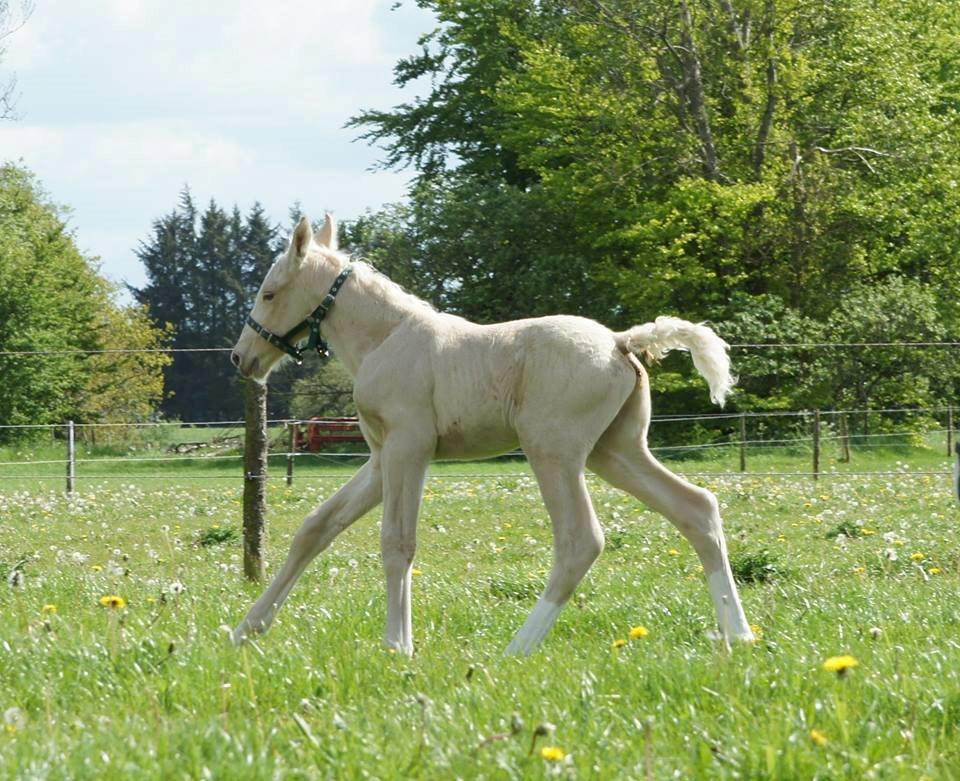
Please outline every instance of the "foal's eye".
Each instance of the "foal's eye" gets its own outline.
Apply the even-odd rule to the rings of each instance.
[[[272,301],[274,297],[275,293],[269,292],[263,294],[263,300],[266,301]]]

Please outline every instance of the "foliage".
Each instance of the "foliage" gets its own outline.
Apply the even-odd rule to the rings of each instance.
[[[197,536],[198,542],[201,547],[209,547],[237,541],[240,537],[239,531],[231,526],[225,526],[215,525],[200,531]]]
[[[754,551],[738,551],[730,557],[730,564],[736,582],[741,585],[748,584],[766,583],[784,574],[784,569],[778,555],[765,548]]]
[[[863,349],[849,349],[831,357],[829,365],[824,365],[818,373],[824,401],[836,408],[882,408],[902,405],[928,408],[943,399],[954,400],[960,385],[960,362],[953,360],[947,348],[915,349],[889,346]],[[936,291],[930,284],[898,277],[893,277],[876,284],[855,283],[841,298],[826,322],[825,335],[830,342],[939,342],[949,338],[949,332],[938,311]]]
[[[58,423],[70,418],[82,423],[149,418],[161,393],[160,370],[167,360],[163,355],[79,354],[71,351],[95,351],[162,347],[164,335],[150,327],[142,310],[117,306],[113,290],[77,248],[63,221],[60,210],[49,202],[29,172],[9,164],[0,169],[0,350],[8,352],[0,357],[0,379],[5,390],[0,399],[0,422],[6,425]],[[30,430],[4,429],[2,436],[7,439],[28,434]]]
[[[343,364],[334,358],[308,376],[297,379],[293,384],[289,408],[290,416],[300,419],[308,419],[315,416],[326,417],[355,416],[357,412],[353,399],[353,380]]]
[[[852,0],[823,14],[793,0],[722,0],[700,3],[565,0],[477,3],[472,0],[420,0],[437,15],[438,27],[421,39],[421,51],[397,63],[394,73],[399,86],[430,83],[425,97],[384,110],[369,110],[352,119],[365,138],[385,147],[385,166],[413,166],[418,176],[407,208],[365,220],[389,223],[391,240],[378,248],[386,264],[414,270],[421,291],[439,305],[484,321],[561,310],[582,313],[621,327],[665,312],[722,323],[760,343],[802,334],[865,341],[843,307],[863,308],[867,289],[883,291],[892,277],[924,284],[946,333],[957,332],[960,286],[960,123],[960,77],[953,46],[960,24],[951,0]],[[870,361],[856,389],[840,390],[849,374],[799,351],[774,368],[769,354],[741,357],[745,407],[841,403],[838,394],[904,405],[944,400],[956,387],[933,376],[930,360],[901,372],[906,384],[891,383],[889,369]],[[691,409],[686,368],[678,376],[655,379],[669,409]],[[908,320],[892,318],[889,341],[909,340]]]
[[[164,395],[163,369],[171,363],[170,355],[163,351],[172,336],[171,328],[157,329],[151,322],[146,308],[141,306],[116,307],[108,306],[101,312],[95,325],[99,348],[107,352],[92,355],[85,361],[88,378],[77,399],[79,420],[88,423],[126,423],[149,420],[153,417]],[[106,427],[83,430],[86,436],[104,441],[128,437],[130,429]]]
[[[172,346],[182,350],[233,346],[240,332],[259,285],[285,241],[276,225],[271,224],[260,205],[255,204],[244,218],[236,206],[229,213],[211,200],[204,212],[199,212],[188,190],[182,191],[178,207],[154,222],[151,238],[141,243],[137,255],[145,266],[148,283],[141,289],[130,289],[137,301],[147,307],[153,323],[173,333]],[[190,421],[242,418],[243,402],[242,386],[225,352],[177,352],[164,374],[166,394],[161,410],[169,417]],[[286,397],[292,379],[285,372],[278,372],[272,385],[279,393],[270,404],[270,415],[286,415]]]

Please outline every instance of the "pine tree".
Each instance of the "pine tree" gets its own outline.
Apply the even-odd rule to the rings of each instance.
[[[143,243],[137,253],[146,268],[148,283],[141,289],[130,288],[138,303],[148,304],[152,320],[158,325],[171,324],[175,330],[174,347],[185,349],[232,347],[241,331],[259,285],[281,247],[278,227],[272,224],[259,203],[253,205],[245,219],[236,205],[229,213],[211,200],[202,214],[198,212],[188,189],[183,190],[177,207],[171,213],[155,221],[151,238]],[[187,421],[234,419],[242,417],[242,384],[224,352],[178,352],[165,374],[166,395],[162,410],[167,416]],[[292,378],[279,373],[270,407],[271,415],[285,415]]]

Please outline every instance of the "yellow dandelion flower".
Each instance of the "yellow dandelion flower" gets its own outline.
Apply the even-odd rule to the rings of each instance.
[[[114,609],[121,609],[127,606],[125,600],[122,596],[114,595],[106,595],[100,598],[100,605]]]
[[[852,569],[852,573],[855,574],[860,575],[865,573],[866,571],[865,567],[861,566],[857,566]]]
[[[413,568],[411,571],[411,575],[414,576],[420,576],[423,574],[421,570],[417,568]]]
[[[91,570],[94,572],[101,572],[103,568],[101,565],[96,565],[96,564],[91,566]]]
[[[915,552],[910,555],[910,560],[916,562],[921,561],[925,559],[925,555],[921,552]]]
[[[763,630],[761,626],[757,624],[751,624],[750,628],[756,638],[758,639],[763,636]]]
[[[612,649],[617,650],[625,646],[627,642],[625,639],[619,638],[615,640],[611,645]]]
[[[46,604],[41,608],[41,613],[45,615],[53,614],[57,613],[57,609],[56,605],[52,604]]]
[[[876,531],[873,529],[868,527],[864,527],[860,530],[863,536],[872,536],[876,534]]]
[[[566,756],[566,754],[561,747],[553,746],[546,746],[541,749],[541,757],[545,760],[553,762],[562,761]]]
[[[828,739],[826,735],[823,731],[814,728],[810,730],[810,737],[814,744],[821,747],[828,743]]]
[[[936,566],[929,569],[928,572],[929,575],[938,575],[942,573],[942,569]]]
[[[830,657],[824,661],[822,665],[823,669],[829,672],[834,672],[841,676],[845,674],[848,670],[858,666],[859,664],[858,660],[850,654]]]
[[[629,634],[629,639],[640,639],[644,638],[649,635],[649,630],[643,626],[639,625],[631,628]]]
[[[681,555],[679,550],[672,548],[668,550],[668,554],[672,556],[677,556]]]

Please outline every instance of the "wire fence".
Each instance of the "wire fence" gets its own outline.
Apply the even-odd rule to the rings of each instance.
[[[650,451],[689,478],[750,477],[767,479],[878,478],[948,477],[952,473],[943,460],[952,455],[955,440],[953,407],[783,411],[653,416],[652,428],[721,424],[722,430],[713,441],[653,446]],[[73,492],[76,480],[235,480],[242,475],[244,420],[210,420],[185,423],[156,421],[131,422],[0,425],[0,429],[15,428],[49,432],[49,445],[36,456],[21,453],[31,448],[7,448],[22,455],[0,459],[0,481],[66,481],[67,492]],[[307,435],[311,426],[329,426],[331,421],[282,418],[267,420],[270,470],[265,474],[244,476],[249,480],[327,480],[345,476],[342,467],[368,457],[356,420],[336,419],[336,436],[311,449]],[[142,442],[119,453],[116,447],[89,445],[78,434],[108,428],[146,432]],[[792,436],[761,436],[747,433],[751,424],[775,418],[802,422]],[[887,430],[853,434],[839,422],[866,413],[881,419]],[[894,469],[884,468],[868,455],[873,451],[886,451],[902,460]],[[523,452],[516,449],[497,458],[521,465],[525,460]],[[464,478],[467,472],[445,471],[432,479]],[[530,471],[496,472],[499,477],[530,475]],[[903,425],[904,416],[912,417],[924,425]]]
[[[950,406],[824,410],[793,410],[661,415],[652,417],[651,451],[663,460],[679,462],[678,470],[689,477],[741,476],[786,479],[840,477],[938,477],[952,474],[944,468],[943,455],[951,459],[955,440],[954,409]],[[69,493],[77,479],[118,480],[232,480],[242,473],[243,450],[244,420],[23,423],[0,425],[0,432],[7,429],[49,434],[47,450],[42,456],[0,456],[0,481],[65,479]],[[344,450],[344,443],[316,452],[295,437],[297,430],[313,422],[286,418],[266,421],[271,445],[268,460],[286,466],[286,474],[245,475],[247,480],[294,480],[295,463],[307,467],[297,472],[297,479],[328,479],[342,476],[342,470],[330,475],[318,471],[318,466],[350,463],[367,456],[362,446]],[[784,351],[819,349],[956,349],[960,341],[731,343],[732,351]],[[167,347],[150,349],[28,350],[0,351],[2,358],[141,354],[227,353],[231,347]],[[886,451],[918,457],[912,467],[856,469],[866,453]],[[134,432],[125,451],[96,440],[107,431]],[[520,463],[523,453],[515,451],[499,457]],[[353,424],[353,445],[360,445],[358,428]],[[444,477],[465,476],[446,471]],[[850,424],[862,418],[859,428]]]

